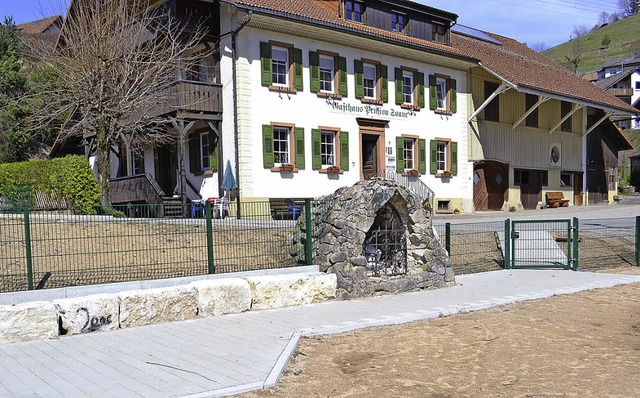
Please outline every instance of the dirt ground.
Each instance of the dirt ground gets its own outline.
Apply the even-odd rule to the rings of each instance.
[[[280,383],[273,389],[247,394],[246,397],[434,397],[637,397],[640,391],[640,283],[604,289],[599,289],[506,306],[484,311],[389,327],[373,328],[341,334],[302,339]],[[616,268],[617,273],[640,273],[638,267]]]

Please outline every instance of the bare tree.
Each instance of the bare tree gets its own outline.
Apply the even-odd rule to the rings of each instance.
[[[97,157],[98,179],[102,194],[101,202],[103,206],[110,206],[110,152],[113,146],[123,142],[129,144],[133,141],[145,143],[171,140],[172,136],[167,133],[169,122],[165,116],[158,116],[158,106],[170,106],[169,88],[177,79],[185,68],[191,67],[195,61],[193,54],[205,37],[204,29],[199,24],[194,30],[192,25],[189,31],[163,7],[151,6],[150,0],[73,0],[59,37],[55,51],[40,51],[42,58],[54,71],[60,90],[52,94],[62,104],[48,114],[67,113],[71,116],[63,131],[62,139],[75,135],[94,137]]]
[[[623,17],[627,17],[635,14],[640,11],[640,0],[618,0],[618,6],[620,10]]]
[[[582,51],[579,38],[575,38],[570,40],[569,52],[565,57],[567,61],[569,68],[573,70],[573,72],[577,74],[578,69],[580,64],[581,64],[582,60],[583,51]]]
[[[590,32],[590,28],[589,28],[585,25],[576,25],[574,26],[574,30],[573,32],[576,39]]]
[[[532,43],[529,47],[533,50],[539,53],[540,53],[548,49],[548,46],[543,42],[534,42],[536,43]]]

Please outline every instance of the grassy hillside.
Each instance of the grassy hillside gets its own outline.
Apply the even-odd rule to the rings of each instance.
[[[570,57],[577,52],[581,53],[581,60],[577,72],[579,75],[596,70],[601,66],[606,59],[611,59],[630,56],[640,52],[640,13],[618,21],[593,31],[579,38],[564,43],[547,50],[542,53],[573,70],[573,66],[569,64],[566,57]],[[611,41],[607,48],[602,48],[602,42],[606,35]]]

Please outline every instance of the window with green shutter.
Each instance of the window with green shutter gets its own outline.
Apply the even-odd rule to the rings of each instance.
[[[301,49],[293,48],[294,72],[294,86],[296,90],[302,91],[304,86],[303,85],[303,62],[302,51]]]
[[[418,142],[419,146],[418,151],[418,168],[421,174],[426,174],[426,140],[424,139],[419,139]]]
[[[218,150],[219,142],[218,137],[212,131],[209,134],[210,139],[209,158],[209,168],[214,172],[218,172],[218,160],[219,148]]]
[[[318,93],[320,90],[320,76],[319,57],[319,53],[312,51],[310,51],[309,54],[310,82],[310,91],[313,93]]]
[[[400,136],[399,136],[397,137],[396,138],[396,171],[398,172],[402,172],[405,170],[404,153],[404,137]]]
[[[312,170],[318,170],[322,168],[322,164],[321,141],[321,129],[312,129]]]
[[[449,79],[449,84],[450,88],[449,92],[450,96],[450,112],[453,113],[457,113],[457,84],[455,79]]]
[[[340,131],[340,137],[339,135],[340,145],[340,163],[339,165],[342,170],[349,171],[349,135],[347,131]]]
[[[429,96],[430,110],[436,110],[437,106],[437,97],[436,76],[434,75],[429,75]]]
[[[263,152],[263,168],[270,168],[274,166],[273,138],[273,127],[270,125],[262,125]]]
[[[450,144],[451,162],[450,160],[451,166],[451,172],[453,175],[457,175],[458,171],[458,157],[457,142],[451,142]]]
[[[437,152],[437,141],[435,140],[430,140],[430,174],[435,175],[436,175],[438,171]]]
[[[271,50],[272,52],[271,44],[267,42],[260,42],[261,69],[261,80],[262,84],[267,86],[272,84],[272,69]]]
[[[299,169],[305,169],[305,143],[304,128],[297,127],[295,130],[295,166]]]
[[[341,96],[346,97],[348,96],[347,73],[347,62],[345,57],[338,57],[338,67],[339,87],[339,91]]]
[[[425,107],[425,86],[424,88],[425,81],[425,77],[424,73],[418,72],[417,75],[417,103],[418,107],[423,108]]]
[[[403,72],[402,68],[395,68],[395,99],[396,105],[402,105],[404,101],[403,88]]]
[[[360,99],[364,98],[364,85],[363,62],[360,60],[354,60],[354,68],[355,90],[355,95],[356,99]]]
[[[387,103],[388,101],[388,67],[385,65],[380,65],[380,71],[381,99],[382,102]]]

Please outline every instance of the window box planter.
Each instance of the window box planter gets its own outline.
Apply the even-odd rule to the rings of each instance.
[[[420,170],[412,169],[411,170],[407,170],[402,173],[404,176],[413,177],[418,177],[421,175],[419,171]]]
[[[280,166],[279,169],[280,172],[293,172],[294,170],[294,166],[290,164],[284,164]]]
[[[444,171],[439,174],[439,177],[444,178],[451,178],[453,176],[451,172],[449,171]]]
[[[327,168],[326,167],[326,172],[330,174],[338,174],[342,171],[341,170],[339,167],[335,166],[331,166]]]

